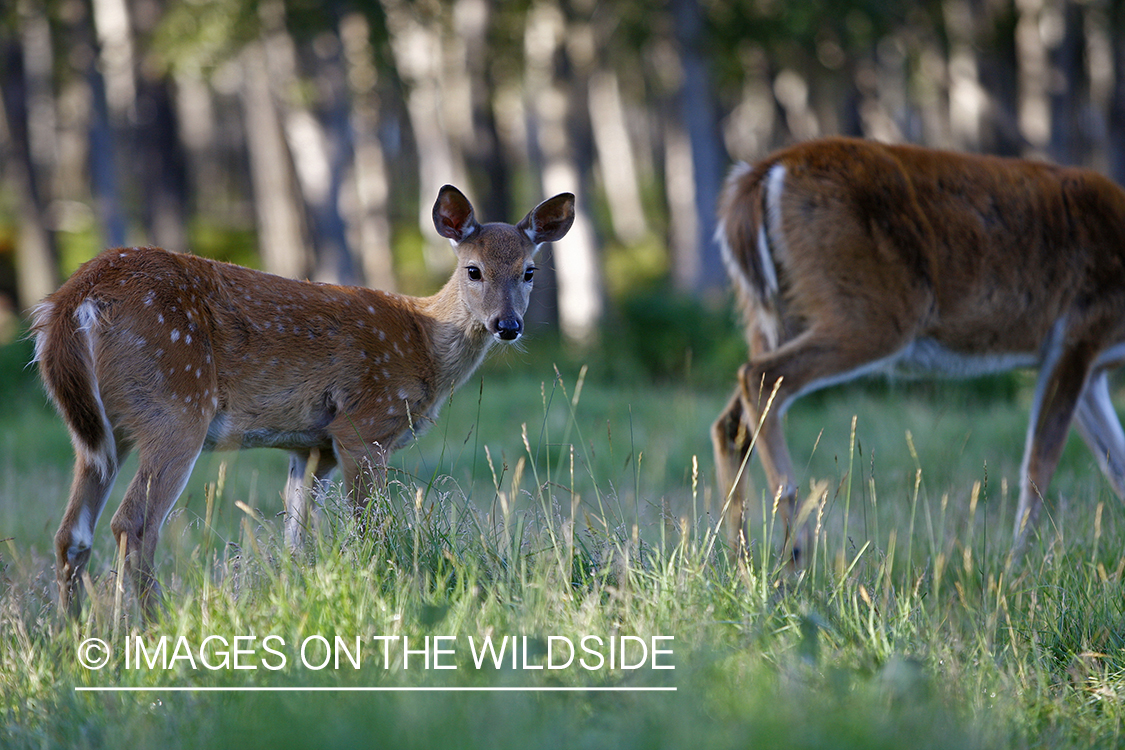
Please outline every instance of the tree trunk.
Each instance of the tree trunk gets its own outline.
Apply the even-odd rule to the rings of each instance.
[[[1125,185],[1125,3],[1115,2],[1110,4],[1110,36],[1113,73],[1108,115],[1107,150],[1109,175],[1120,185]]]
[[[1065,0],[1062,9],[1064,30],[1061,38],[1049,53],[1052,85],[1050,92],[1051,131],[1049,150],[1052,159],[1061,164],[1083,164],[1090,148],[1082,116],[1088,93],[1088,78],[1086,74],[1085,57],[1084,14],[1081,6],[1071,0]]]
[[[682,87],[679,94],[680,114],[690,143],[696,216],[696,245],[690,257],[673,259],[680,272],[681,288],[701,295],[726,289],[726,276],[714,235],[716,224],[715,211],[728,157],[722,140],[719,113],[704,48],[705,40],[702,14],[697,0],[672,0],[671,6],[683,73]]]
[[[384,151],[378,136],[379,124],[379,104],[377,92],[378,74],[373,62],[374,54],[370,41],[370,28],[366,18],[358,12],[346,14],[339,25],[351,101],[350,117],[353,142],[353,166],[351,183],[355,200],[351,224],[356,238],[352,243],[359,250],[365,283],[373,288],[394,291],[397,287],[394,271],[388,201],[390,193]]]
[[[45,186],[54,157],[54,102],[51,84],[52,61],[50,32],[46,17],[34,2],[20,3],[20,39],[2,45],[4,78],[0,86],[9,137],[16,157],[8,166],[17,194],[21,212],[16,249],[17,309],[24,309],[37,302],[56,288],[59,282],[58,257],[54,233],[48,222],[49,189]],[[50,128],[49,132],[35,132],[37,128]]]
[[[980,84],[987,95],[987,129],[983,134],[983,149],[989,153],[1011,156],[1019,156],[1027,143],[1020,133],[1018,122],[1018,61],[1015,29],[1017,22],[1016,10],[1011,2],[998,3],[987,0],[969,0],[974,21],[974,46],[979,50],[978,59]]]
[[[188,249],[187,221],[189,210],[188,184],[186,159],[171,78],[150,65],[138,64],[134,75],[136,99],[131,131],[133,146],[129,152],[140,157],[133,160],[132,176],[141,187],[142,217],[148,240],[156,245],[182,252]],[[138,39],[151,38],[163,8],[163,0],[149,0],[151,4],[149,13],[139,13],[132,27]]]
[[[665,118],[662,130],[663,138],[664,187],[669,218],[669,242],[671,253],[672,277],[673,287],[682,293],[689,294],[696,289],[700,269],[698,216],[696,210],[694,171],[690,139],[679,117],[673,115]]]
[[[942,6],[950,46],[948,63],[950,131],[956,148],[975,151],[980,149],[982,141],[981,135],[986,103],[985,95],[980,83],[977,53],[973,43],[973,19],[968,0],[946,0]]]
[[[128,228],[127,213],[121,199],[119,157],[126,153],[124,138],[131,113],[135,113],[136,95],[134,52],[128,8],[125,0],[92,0],[92,16],[97,42],[97,60],[91,62],[93,68],[88,75],[94,102],[93,119],[91,125],[91,168],[94,188],[107,245],[118,246],[128,244]]]
[[[262,262],[267,271],[291,278],[302,278],[308,275],[309,265],[303,237],[302,208],[299,204],[289,155],[271,89],[269,68],[263,44],[258,40],[247,45],[243,53],[244,81],[242,95],[246,133]]]
[[[93,59],[86,73],[91,93],[92,105],[89,135],[90,151],[90,169],[91,189],[101,223],[104,240],[103,244],[110,247],[127,245],[127,224],[122,204],[116,162],[117,145],[107,102],[105,80]]]
[[[487,0],[456,0],[454,7],[454,24],[461,42],[466,84],[468,88],[469,126],[459,132],[460,146],[475,192],[480,214],[490,221],[508,221],[512,219],[511,212],[519,208],[513,206],[510,190],[510,171],[501,144],[493,103],[495,84],[492,74],[492,59],[489,46],[489,34],[493,21],[493,7]],[[451,118],[458,113],[450,113]]]
[[[406,101],[418,157],[419,186],[418,223],[426,240],[426,261],[430,269],[448,269],[453,261],[448,245],[428,229],[432,225],[431,210],[434,198],[443,184],[465,185],[466,172],[462,155],[451,137],[446,117],[446,98],[465,93],[446,85],[447,45],[452,43],[443,30],[443,7],[436,3],[410,3],[405,0],[382,0],[391,39],[391,48],[399,74],[407,89]],[[466,108],[458,117],[468,119],[469,113]]]
[[[582,173],[580,147],[575,141],[571,121],[575,97],[570,87],[579,85],[580,72],[571,67],[566,76],[556,69],[556,64],[568,62],[561,46],[568,35],[590,33],[589,29],[567,28],[564,16],[553,0],[543,0],[534,5],[529,13],[525,34],[527,90],[532,100],[529,109],[534,122],[535,145],[541,154],[543,196],[549,197],[562,192],[575,192],[578,198],[577,212],[574,224],[564,241],[564,248],[553,254],[556,276],[560,331],[567,342],[584,348],[594,343],[604,310],[604,296],[601,264]]]
[[[180,252],[188,250],[187,224],[188,200],[185,158],[168,79],[142,78],[138,86],[138,105],[147,113],[145,118],[139,121],[135,133],[136,147],[133,152],[142,155],[137,170],[144,203],[143,217],[148,237],[156,245]]]
[[[307,107],[290,100],[284,103],[284,131],[290,152],[293,156],[300,191],[308,208],[311,238],[316,258],[316,278],[323,281],[352,284],[360,282],[359,270],[351,255],[345,223],[340,211],[340,198],[344,175],[352,151],[348,119],[349,115],[342,60],[338,45],[333,45],[329,54],[320,60],[321,117]],[[296,72],[280,64],[271,66],[275,70],[286,70],[284,78],[296,82]]]
[[[635,244],[643,238],[647,230],[638,184],[637,173],[617,73],[610,69],[602,69],[591,75],[589,83],[590,100],[589,104],[590,116],[600,169],[614,234],[624,244]]]
[[[1018,112],[1020,133],[1029,143],[1031,152],[1044,153],[1051,137],[1050,110],[1048,96],[1049,70],[1047,48],[1040,31],[1042,6],[1041,0],[1016,0],[1018,15],[1015,32],[1018,66],[1019,107]]]

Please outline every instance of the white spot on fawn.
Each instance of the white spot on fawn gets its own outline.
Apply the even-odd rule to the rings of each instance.
[[[173,329],[171,333],[171,341],[174,342],[178,341],[180,337],[180,333],[177,329]]]

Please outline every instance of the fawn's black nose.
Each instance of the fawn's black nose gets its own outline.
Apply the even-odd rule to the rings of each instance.
[[[496,321],[494,325],[494,333],[501,339],[507,341],[512,341],[516,339],[521,335],[522,329],[522,322],[517,318],[501,318]]]

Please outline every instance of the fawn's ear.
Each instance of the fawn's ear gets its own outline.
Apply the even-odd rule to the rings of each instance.
[[[451,185],[445,185],[440,190],[432,212],[435,227],[440,235],[449,239],[456,244],[464,241],[474,234],[479,228],[471,203],[459,190]]]
[[[568,231],[574,222],[575,214],[575,196],[570,193],[562,193],[541,203],[530,212],[517,226],[536,245],[561,239]]]

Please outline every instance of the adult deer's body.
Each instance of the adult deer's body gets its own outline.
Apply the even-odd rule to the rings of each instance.
[[[731,491],[729,519],[736,534],[742,531],[742,488],[735,481],[754,432],[762,422],[756,445],[770,484],[790,522],[795,511],[796,478],[781,428],[781,416],[794,397],[874,371],[969,375],[1027,366],[1040,367],[1021,471],[1014,546],[1022,547],[1038,513],[1073,420],[1118,495],[1125,493],[1125,434],[1110,402],[1106,371],[1125,360],[1125,191],[1097,173],[1018,160],[976,156],[845,139],[833,139],[794,146],[732,173],[721,201],[718,238],[745,312],[751,356],[739,373],[738,391],[712,428],[720,487]],[[807,529],[792,529],[793,554],[798,564],[810,541]],[[780,378],[773,408],[763,415],[766,400]]]
[[[436,229],[453,243],[459,264],[448,284],[432,298],[414,298],[361,288],[296,281],[205,259],[152,248],[111,249],[89,262],[34,310],[36,356],[46,387],[67,422],[77,456],[69,504],[55,539],[61,607],[77,609],[76,587],[90,554],[94,530],[124,456],[135,446],[139,451],[139,468],[110,524],[115,537],[126,544],[128,563],[147,613],[151,613],[160,590],[153,576],[154,552],[161,524],[182,490],[201,450],[272,446],[291,451],[290,472],[285,494],[287,542],[299,546],[306,516],[305,475],[311,456],[318,455],[314,476],[321,480],[339,465],[350,501],[361,510],[385,468],[386,457],[434,419],[444,399],[472,373],[494,341],[519,338],[532,284],[533,258],[540,244],[562,238],[574,220],[574,196],[565,193],[539,205],[518,225],[477,223],[468,200],[448,185],[439,194],[433,213]]]

